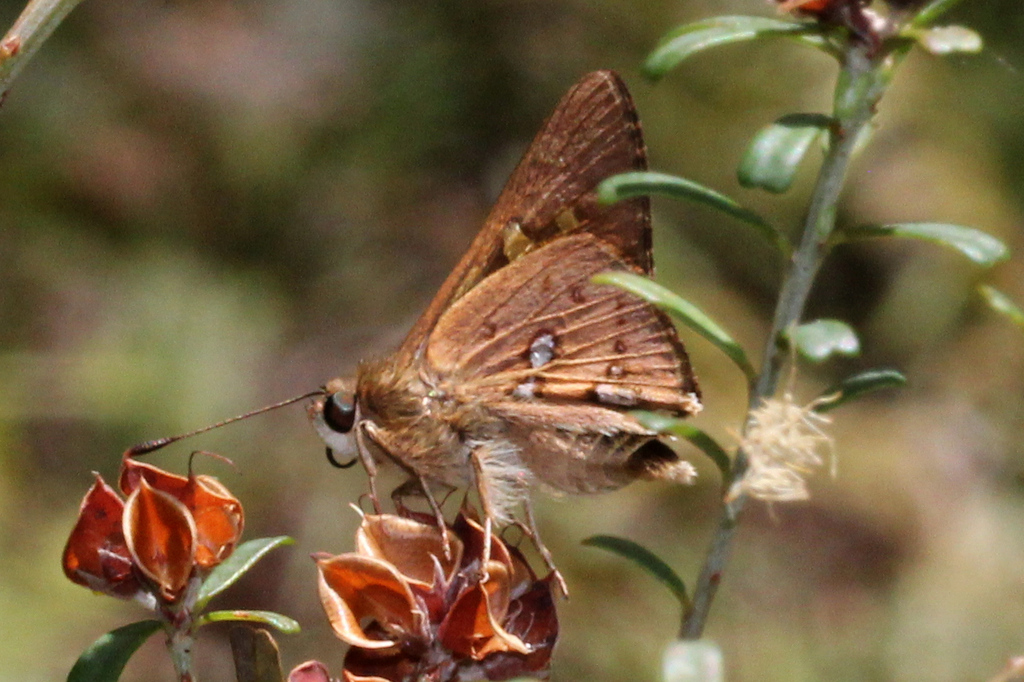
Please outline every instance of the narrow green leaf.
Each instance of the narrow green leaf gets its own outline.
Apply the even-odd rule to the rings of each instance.
[[[1024,310],[1013,302],[1008,296],[988,285],[979,285],[978,290],[989,306],[994,310],[1004,315],[1017,325],[1024,328]]]
[[[273,549],[281,546],[293,544],[294,540],[286,536],[254,539],[241,544],[235,550],[225,561],[214,568],[201,586],[196,604],[196,611],[200,611],[213,597],[234,583],[260,559]]]
[[[957,53],[979,53],[983,48],[983,41],[981,35],[965,26],[951,25],[920,30],[913,32],[908,32],[908,36],[914,38],[924,49],[932,54],[940,56]]]
[[[635,563],[667,586],[680,603],[685,611],[691,607],[684,583],[672,568],[659,557],[649,550],[635,542],[624,538],[606,535],[597,535],[586,539],[581,543],[585,546],[596,547],[614,553]]]
[[[597,193],[599,200],[605,203],[610,203],[637,196],[652,195],[660,195],[697,202],[719,210],[752,226],[787,259],[791,253],[791,247],[783,235],[768,221],[755,212],[742,206],[732,199],[709,188],[689,180],[668,174],[650,171],[635,171],[621,174],[608,178],[598,186]]]
[[[810,147],[827,131],[832,122],[831,117],[821,114],[793,114],[781,118],[758,132],[751,141],[738,169],[738,181],[746,187],[763,189],[775,193],[783,193],[791,187],[798,168]]]
[[[820,363],[835,355],[853,356],[859,354],[860,350],[859,340],[854,330],[847,324],[841,321],[832,319],[821,319],[799,325],[792,330],[789,335],[790,339],[800,354],[809,360]]]
[[[67,682],[116,682],[129,659],[148,638],[162,629],[163,624],[156,620],[145,620],[126,625],[109,632],[99,638],[88,647],[77,660],[67,677]]]
[[[777,37],[789,38],[808,46],[820,49],[834,56],[838,56],[837,49],[814,24],[793,22],[770,18],[751,16],[719,16],[677,27],[664,37],[647,58],[642,68],[644,74],[653,79],[658,79],[677,66],[684,60],[703,50],[732,43],[757,39]]]
[[[942,15],[943,15],[962,0],[933,0],[919,11],[910,22],[910,25],[914,27],[921,27],[930,25]]]
[[[220,610],[206,613],[197,620],[200,626],[213,622],[236,621],[259,623],[273,627],[286,634],[294,634],[300,632],[301,628],[298,622],[291,618],[275,612],[254,610]]]
[[[673,435],[685,439],[705,453],[715,464],[721,472],[724,481],[728,482],[731,477],[732,462],[725,450],[710,436],[702,430],[683,420],[657,413],[645,411],[634,411],[630,413],[645,427],[659,433]]]
[[[904,223],[884,225],[868,225],[845,229],[840,233],[836,231],[838,238],[846,240],[892,236],[925,240],[955,249],[977,264],[988,267],[1009,257],[1009,251],[1003,242],[982,231],[962,226],[950,224],[921,222],[922,223]]]
[[[264,629],[245,626],[232,627],[229,635],[235,667],[236,682],[283,682],[284,676],[281,667],[279,649],[270,632]]]
[[[716,323],[695,306],[676,294],[647,278],[628,272],[617,271],[602,273],[592,278],[595,283],[613,285],[629,292],[668,312],[723,351],[751,380],[756,374],[743,349]]]
[[[884,389],[901,387],[906,384],[906,377],[896,370],[869,370],[850,377],[823,393],[815,411],[821,413],[829,411],[845,403],[871,392]]]

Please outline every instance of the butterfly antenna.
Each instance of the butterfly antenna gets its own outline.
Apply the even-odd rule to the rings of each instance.
[[[131,457],[149,453],[181,440],[195,436],[230,424],[242,420],[292,404],[309,398],[324,395],[324,388],[254,410],[183,434],[146,441],[130,447],[125,453],[125,457]]]

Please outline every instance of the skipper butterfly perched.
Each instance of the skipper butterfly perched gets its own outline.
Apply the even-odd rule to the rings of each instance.
[[[409,474],[409,482],[395,494],[421,492],[442,520],[431,487],[475,487],[487,526],[511,523],[517,507],[525,507],[532,535],[549,565],[550,557],[536,537],[528,496],[535,485],[567,493],[591,493],[616,489],[638,478],[690,481],[694,470],[628,413],[630,409],[658,410],[682,417],[701,410],[700,393],[685,351],[669,319],[652,305],[618,288],[591,283],[592,276],[615,269],[650,276],[653,272],[649,202],[644,196],[605,207],[597,202],[594,190],[599,181],[617,173],[646,169],[646,151],[634,105],[621,79],[610,71],[589,73],[564,96],[515,169],[480,232],[396,353],[360,364],[354,378],[333,380],[310,408],[311,419],[331,452],[355,449],[370,478],[371,500],[379,508],[375,479],[378,463],[393,462]]]

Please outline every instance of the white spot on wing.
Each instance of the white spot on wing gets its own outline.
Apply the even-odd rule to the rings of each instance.
[[[598,401],[606,404],[625,407],[635,406],[639,400],[636,391],[625,387],[608,384],[597,384],[594,388],[594,394]]]
[[[529,355],[531,366],[535,369],[539,368],[551,361],[554,357],[555,345],[555,338],[550,332],[541,332],[531,343]]]
[[[536,381],[532,378],[517,385],[512,394],[514,398],[525,399],[533,399],[536,395]]]

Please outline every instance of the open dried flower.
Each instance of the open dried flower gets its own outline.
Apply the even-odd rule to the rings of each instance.
[[[479,679],[504,680],[519,676],[545,677],[558,630],[550,579],[539,580],[518,551],[493,537],[489,553],[484,551],[484,529],[462,514],[450,529],[448,555],[440,528],[407,516],[366,515],[357,533],[356,552],[337,556],[317,555],[321,601],[336,635],[353,646],[345,657],[344,680],[383,680],[394,682],[425,679],[438,681]]]
[[[63,556],[63,569],[70,580],[96,591],[124,598],[134,598],[151,608],[177,604],[190,586],[229,556],[240,539],[244,519],[241,503],[213,477],[202,475],[178,476],[125,456],[119,483],[125,500],[97,474],[95,482],[83,500],[77,522],[69,537]]]
[[[787,393],[780,399],[768,399],[750,414],[746,432],[740,444],[748,459],[748,468],[744,476],[734,484],[729,494],[730,500],[743,493],[766,501],[782,502],[807,499],[809,495],[804,477],[823,464],[820,452],[823,448],[832,449],[832,439],[820,427],[831,422],[829,418],[816,412],[817,401],[805,406],[796,405],[791,395]],[[833,455],[832,460],[833,476],[835,472],[835,459]]]

